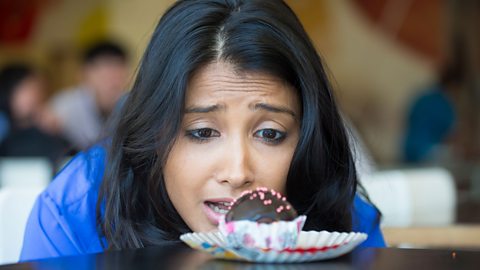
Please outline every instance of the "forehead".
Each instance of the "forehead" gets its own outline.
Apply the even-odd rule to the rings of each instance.
[[[36,90],[43,87],[45,82],[44,82],[43,78],[36,74],[32,74],[25,78],[20,82],[16,88],[16,90],[23,89],[25,89],[32,90],[32,89]]]
[[[232,64],[221,62],[215,62],[207,65],[198,70],[192,77],[189,82],[186,97],[187,104],[203,100],[214,99],[223,99],[243,97],[244,98],[251,98],[280,99],[286,101],[294,107],[298,106],[298,97],[295,89],[283,80],[274,76],[265,73],[257,72],[238,72]]]

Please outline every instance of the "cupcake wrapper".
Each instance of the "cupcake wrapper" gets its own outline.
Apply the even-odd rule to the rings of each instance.
[[[247,253],[249,249],[269,249],[280,250],[293,247],[296,245],[298,236],[306,220],[306,216],[300,216],[292,221],[277,221],[269,224],[253,222],[252,221],[244,220],[228,222],[221,220],[219,226],[219,230],[225,237],[228,247],[235,250],[243,250]]]
[[[331,259],[346,254],[367,239],[367,234],[353,232],[347,233],[331,232],[323,231],[319,232],[315,231],[304,231],[300,232],[297,243],[294,247],[280,250],[255,248],[249,248],[240,246],[235,248],[228,245],[228,241],[222,233],[217,231],[206,233],[189,233],[183,235],[179,238],[193,248],[210,254],[214,257],[219,259],[268,263],[297,263]]]

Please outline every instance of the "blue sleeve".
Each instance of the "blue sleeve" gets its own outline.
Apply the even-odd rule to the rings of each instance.
[[[20,257],[20,261],[32,260],[36,259],[45,258],[56,257],[64,255],[73,255],[79,253],[74,241],[72,241],[72,237],[65,223],[61,221],[61,216],[56,205],[46,193],[42,193],[37,200],[30,214],[25,231],[22,250]]]
[[[86,152],[80,153],[69,162],[40,195],[36,201],[28,219],[24,235],[22,250],[20,256],[20,261],[99,252],[103,251],[96,225],[96,204],[98,196],[98,190],[103,176],[105,151],[101,148],[95,147]]]
[[[367,240],[360,245],[362,247],[386,247],[386,244],[383,237],[379,224],[377,224],[373,226],[369,232],[367,232],[368,236]]]
[[[365,232],[368,236],[367,240],[362,243],[359,247],[386,247],[386,244],[384,240],[383,235],[380,228],[380,215],[377,209],[370,204],[366,202],[361,198],[357,195],[354,200],[354,209],[352,217],[353,225],[353,230],[359,232]]]

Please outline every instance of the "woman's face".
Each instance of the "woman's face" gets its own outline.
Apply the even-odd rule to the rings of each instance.
[[[231,65],[220,62],[208,65],[196,73],[192,78],[186,93],[185,108],[181,129],[169,155],[163,173],[168,194],[176,209],[188,226],[194,231],[205,232],[216,228],[219,220],[226,211],[227,205],[245,190],[263,186],[285,193],[287,174],[298,141],[301,112],[300,102],[294,89],[278,78],[263,74],[251,73],[241,74],[235,73]]]

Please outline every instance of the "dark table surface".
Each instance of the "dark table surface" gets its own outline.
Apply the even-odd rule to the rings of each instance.
[[[368,248],[364,249],[358,249],[351,253],[335,259],[310,263],[296,264],[253,264],[209,259],[208,255],[193,250],[183,245],[154,247],[133,250],[113,251],[103,253],[79,256],[74,256],[51,259],[40,260],[23,263],[0,266],[0,270],[9,269],[203,269],[224,269],[235,270],[239,269],[258,270],[265,270],[282,269],[286,270],[321,269],[420,269],[480,269],[480,250],[442,250],[408,249],[387,248],[381,249]]]

